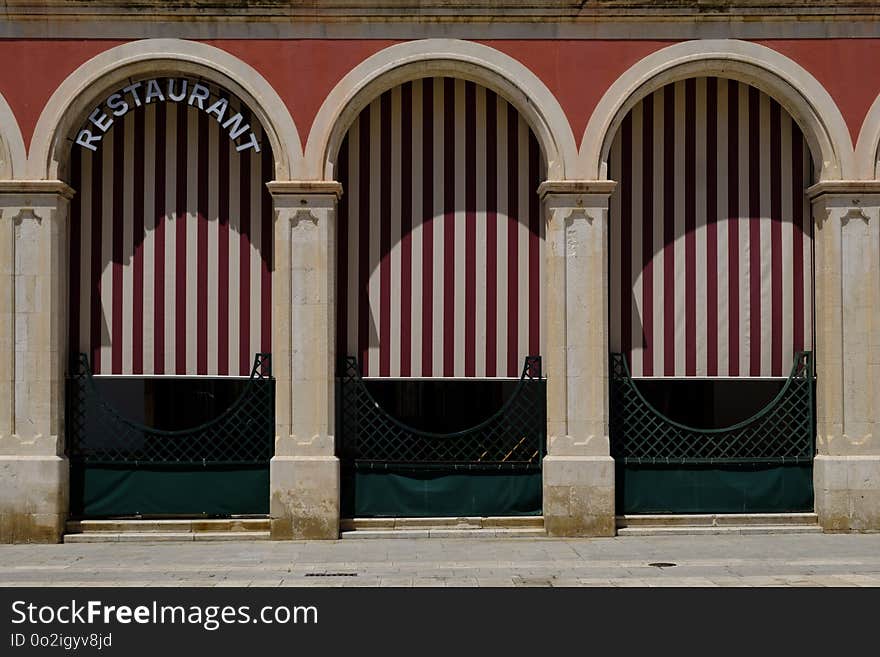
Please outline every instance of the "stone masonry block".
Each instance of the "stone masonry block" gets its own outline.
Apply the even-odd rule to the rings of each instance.
[[[543,510],[545,526],[549,536],[615,536],[614,485],[614,463],[612,457],[577,457],[547,456],[544,461],[544,487]]]
[[[69,473],[67,460],[56,456],[1,456],[0,461],[0,543],[60,542],[68,510]]]
[[[272,538],[277,540],[288,539],[337,539],[339,535],[339,522],[340,476],[338,458],[331,456],[300,457],[294,456],[277,456],[270,462],[270,513],[272,518],[271,529]]]

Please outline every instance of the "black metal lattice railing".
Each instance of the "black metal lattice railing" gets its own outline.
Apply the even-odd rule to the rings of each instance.
[[[716,429],[698,429],[673,421],[654,408],[640,393],[631,376],[624,355],[616,353],[611,355],[611,447],[614,458],[625,463],[660,464],[670,463],[693,464],[724,463],[771,463],[806,462],[812,460],[815,451],[813,401],[813,364],[811,352],[799,352],[795,356],[791,373],[782,389],[773,400],[753,416],[732,426]]]
[[[149,427],[125,417],[101,396],[95,385],[87,356],[80,353],[67,377],[67,456],[74,462],[93,464],[174,465],[252,465],[268,463],[274,452],[274,381],[271,377],[271,356],[267,353],[257,353],[250,377],[241,395],[222,413],[215,418],[198,426],[182,430],[166,431]]]
[[[423,468],[449,467],[457,469],[539,469],[545,450],[546,422],[546,381],[541,377],[541,356],[526,357],[520,379],[515,390],[498,411],[477,425],[461,431],[443,434],[420,430],[402,423],[382,408],[371,394],[362,378],[356,358],[346,357],[342,365],[342,375],[339,380],[339,416],[338,451],[343,464],[358,469],[371,469],[402,465]]]

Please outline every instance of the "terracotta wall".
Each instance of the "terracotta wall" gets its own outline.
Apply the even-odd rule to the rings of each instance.
[[[575,138],[579,141],[592,111],[609,85],[629,67],[645,56],[674,42],[670,41],[578,40],[491,40],[482,42],[516,58],[537,74],[555,95],[569,118]],[[315,114],[332,87],[352,68],[369,56],[397,42],[384,40],[216,40],[207,42],[238,57],[258,70],[277,91],[288,106],[304,143]],[[0,62],[18,62],[16,66],[0,66],[0,89],[16,116],[26,144],[30,143],[35,124],[47,100],[66,76],[91,57],[123,42],[111,40],[12,40],[0,40]],[[794,60],[821,82],[837,103],[855,141],[867,110],[880,92],[880,39],[757,40]]]

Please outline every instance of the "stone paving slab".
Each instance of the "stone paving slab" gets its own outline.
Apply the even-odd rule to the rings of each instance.
[[[0,586],[300,586],[304,587],[421,586],[441,587],[584,586],[801,586],[880,587],[880,534],[768,535],[621,537],[602,539],[506,539],[490,538],[375,539],[367,541],[262,542],[114,543],[45,545],[0,545]],[[659,562],[675,563],[672,567],[651,566]],[[333,573],[353,573],[357,576],[337,576]]]

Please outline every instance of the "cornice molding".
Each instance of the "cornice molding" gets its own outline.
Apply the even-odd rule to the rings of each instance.
[[[65,182],[58,180],[0,180],[0,194],[34,195],[45,194],[57,194],[69,200],[73,198],[76,192]]]
[[[542,198],[550,194],[580,194],[611,195],[617,186],[617,182],[608,180],[549,180],[541,183],[538,188],[538,194]]]
[[[320,0],[309,2],[301,0],[226,1],[164,0],[141,0],[130,2],[115,0],[7,0],[0,15],[10,19],[29,20],[44,20],[48,17],[75,19],[81,16],[104,16],[138,21],[147,18],[166,17],[171,19],[211,21],[220,18],[224,20],[335,20],[356,19],[425,21],[430,19],[512,21],[540,18],[576,20],[657,18],[693,20],[705,20],[763,16],[796,20],[812,17],[879,15],[880,9],[875,0],[669,0],[659,3],[655,0],[439,0]]]
[[[334,195],[337,199],[342,197],[343,189],[341,183],[334,181],[295,181],[273,181],[266,183],[267,188],[273,196],[289,195]]]
[[[814,199],[824,195],[873,195],[880,194],[880,180],[840,180],[836,181],[823,181],[810,186],[806,191],[809,198]]]

